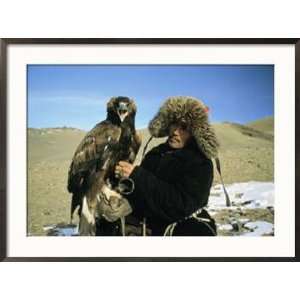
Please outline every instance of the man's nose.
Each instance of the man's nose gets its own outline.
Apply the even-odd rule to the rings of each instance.
[[[173,132],[173,134],[178,135],[179,135],[180,131],[179,128],[175,128]]]

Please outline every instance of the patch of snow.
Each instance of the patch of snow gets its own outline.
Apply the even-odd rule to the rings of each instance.
[[[268,222],[262,221],[256,221],[254,222],[249,222],[245,224],[244,223],[244,228],[251,230],[251,232],[247,232],[242,235],[244,236],[259,236],[273,234],[274,232],[274,228],[273,224]]]
[[[52,225],[47,225],[43,226],[44,231],[46,231],[48,236],[75,236],[79,235],[79,229],[77,225],[70,224],[64,225],[66,224],[54,224]]]
[[[261,182],[249,181],[251,182],[239,183],[235,183],[230,185],[226,185],[226,189],[229,195],[232,205],[231,207],[226,207],[225,195],[221,184],[212,187],[209,199],[208,209],[235,209],[238,207],[242,207],[250,209],[261,208],[274,207],[274,182]],[[220,190],[222,191],[220,194]]]
[[[52,225],[44,225],[43,227],[44,231],[48,231],[54,228],[55,228],[56,225],[54,224],[50,224]]]
[[[209,210],[209,212],[210,216],[213,216],[217,214],[218,212],[214,210],[210,210],[212,211]]]
[[[240,218],[238,221],[242,224],[244,224],[250,221],[249,219],[245,218]]]
[[[224,225],[219,225],[218,228],[218,230],[228,231],[232,231],[233,230],[233,226],[230,224],[222,224]]]

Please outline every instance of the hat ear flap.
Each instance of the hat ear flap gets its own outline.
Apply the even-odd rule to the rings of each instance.
[[[159,112],[150,122],[148,128],[151,135],[155,137],[164,137],[168,135],[169,133],[169,125],[168,118],[165,117],[163,113]]]

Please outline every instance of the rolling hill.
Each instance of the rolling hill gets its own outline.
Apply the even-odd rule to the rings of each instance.
[[[267,133],[274,134],[274,118],[275,117],[272,116],[268,117],[254,121],[255,122],[251,122],[245,125],[247,125],[247,126],[257,130],[259,130]]]

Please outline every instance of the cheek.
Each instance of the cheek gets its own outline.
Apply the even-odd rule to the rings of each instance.
[[[186,134],[182,135],[182,140],[184,143],[188,141],[190,137],[190,134],[188,133],[184,133]]]

